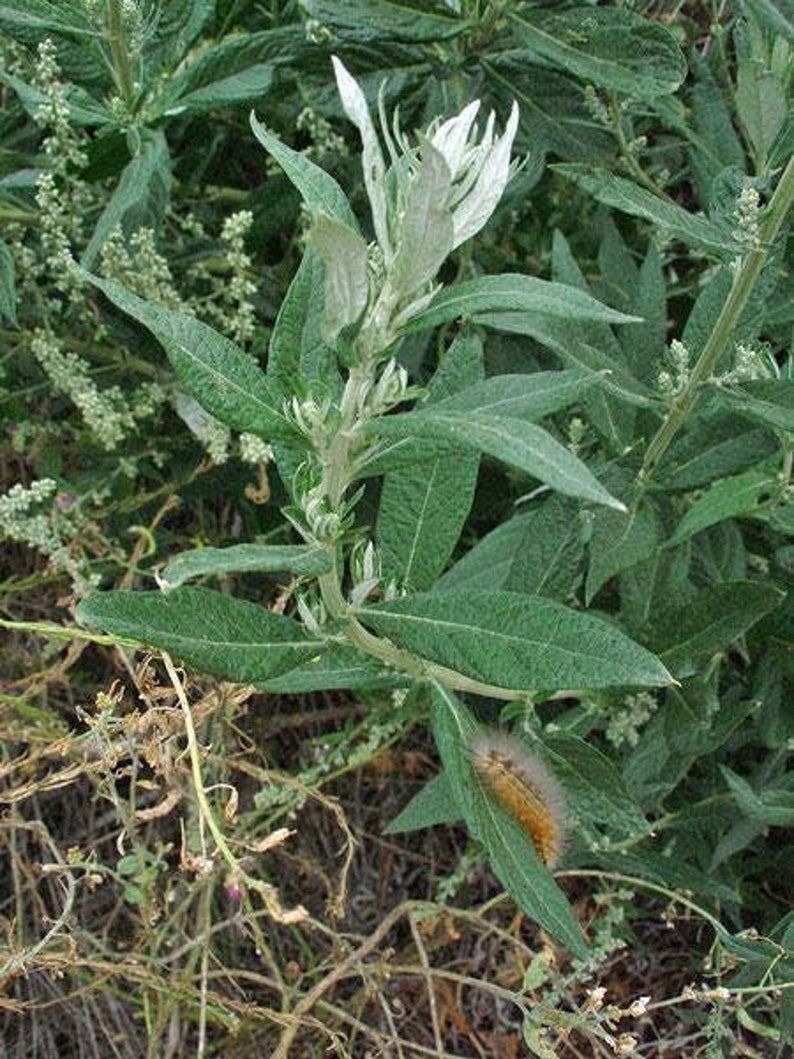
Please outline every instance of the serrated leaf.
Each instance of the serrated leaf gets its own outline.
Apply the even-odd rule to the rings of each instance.
[[[126,591],[98,593],[85,599],[77,609],[78,619],[85,624],[152,648],[168,651],[185,664],[213,675],[238,682],[262,682],[284,673],[322,653],[327,643],[310,636],[303,627],[291,619],[277,615],[255,604],[202,588],[182,587],[169,593]]]
[[[667,684],[671,677],[665,668],[652,654],[629,639],[620,630],[599,617],[575,611],[551,600],[502,591],[469,590],[419,594],[360,609],[359,620],[404,648],[462,674],[504,688],[519,690],[532,689],[592,688],[619,685]]]
[[[479,414],[445,410],[440,406],[432,409],[380,418],[372,422],[371,429],[381,436],[389,438],[416,438],[447,442],[456,447],[483,452],[539,479],[565,495],[579,497],[622,510],[624,505],[606,490],[583,463],[541,427],[523,420],[505,417],[497,418]]]
[[[462,317],[473,318],[480,314],[499,311],[524,312],[536,312],[568,318],[619,323],[636,322],[638,318],[624,315],[602,304],[587,294],[575,288],[525,275],[507,273],[496,276],[485,276],[444,289],[433,300],[425,311],[412,319],[405,329],[406,333],[429,329]]]
[[[357,231],[357,223],[345,193],[333,177],[308,159],[305,155],[291,149],[266,129],[253,112],[250,117],[251,127],[256,137],[268,153],[272,155],[301,195],[307,207],[314,213],[323,212]]]
[[[432,720],[434,733],[449,785],[470,832],[483,844],[494,872],[518,906],[566,946],[574,954],[583,959],[587,951],[581,929],[575,919],[565,896],[538,858],[533,842],[510,815],[485,789],[471,766],[469,748],[478,727],[471,713],[448,689],[434,684],[432,695]]]
[[[776,609],[786,595],[769,583],[746,581],[733,581],[707,587],[683,602],[676,601],[654,616],[647,632],[646,641],[676,677],[681,678],[694,672],[699,661],[725,649],[765,615]]]
[[[633,98],[647,100],[673,92],[682,83],[687,71],[685,59],[674,37],[666,27],[624,9],[596,8],[589,6],[560,12],[534,8],[511,14],[516,41],[585,81],[623,93]]]
[[[730,518],[752,514],[761,503],[779,490],[779,481],[775,471],[754,470],[714,482],[707,491],[694,502],[684,515],[666,546],[675,546],[707,528]]]
[[[81,266],[90,269],[112,231],[119,226],[126,235],[143,226],[155,227],[167,207],[171,177],[170,160],[167,142],[162,131],[143,128],[140,133],[138,151],[124,169],[113,192],[96,225],[94,231],[81,259]]]
[[[190,393],[215,417],[232,428],[253,433],[265,438],[295,443],[299,437],[295,428],[284,415],[281,400],[260,368],[234,343],[194,317],[143,300],[119,284],[83,272],[85,278],[104,293],[114,304],[149,329],[164,349],[175,371]]]
[[[159,577],[165,589],[172,589],[180,586],[190,579],[202,576],[222,576],[230,573],[291,571],[303,575],[318,575],[327,571],[331,564],[326,550],[317,546],[301,545],[288,546],[262,545],[252,543],[229,546],[224,548],[198,548],[181,553],[170,559]]]

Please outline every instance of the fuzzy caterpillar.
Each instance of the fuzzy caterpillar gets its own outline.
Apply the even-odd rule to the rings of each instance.
[[[533,842],[539,856],[547,867],[553,867],[559,859],[564,848],[566,827],[564,798],[561,786],[545,764],[536,756],[532,754],[515,738],[502,733],[481,731],[471,741],[469,750],[472,767],[488,791],[510,814]]]

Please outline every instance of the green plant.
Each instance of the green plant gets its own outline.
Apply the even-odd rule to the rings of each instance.
[[[367,1015],[350,1025],[334,996],[359,977],[364,994],[385,998],[389,976],[424,976],[436,1052],[448,1045],[438,1007],[450,982],[514,1006],[533,1054],[574,1054],[581,1038],[599,1054],[631,1054],[637,1033],[667,1054],[783,1053],[794,1031],[794,964],[790,902],[792,798],[792,410],[790,211],[792,196],[790,15],[785,4],[688,5],[669,26],[650,11],[521,3],[303,0],[305,37],[290,3],[245,14],[251,39],[220,39],[245,5],[192,40],[153,49],[139,89],[120,86],[108,129],[168,138],[182,215],[206,198],[206,230],[221,231],[226,202],[252,211],[252,238],[233,252],[240,296],[227,303],[228,272],[210,255],[199,295],[182,266],[196,249],[191,216],[162,222],[189,235],[165,253],[161,227],[83,225],[75,244],[103,243],[87,272],[62,271],[63,283],[91,313],[79,352],[95,365],[131,334],[147,366],[119,383],[130,398],[143,377],[181,395],[183,419],[212,427],[202,443],[221,458],[233,431],[243,431],[260,464],[259,496],[273,497],[251,517],[234,473],[211,477],[192,528],[159,530],[162,498],[188,492],[178,432],[162,429],[159,476],[131,557],[106,551],[90,572],[162,590],[99,593],[81,604],[81,621],[109,630],[118,644],[158,647],[195,668],[257,687],[244,728],[290,719],[284,696],[354,694],[358,721],[337,734],[323,729],[277,783],[257,765],[258,789],[237,819],[227,818],[223,741],[212,748],[166,655],[186,734],[187,764],[161,778],[186,798],[195,889],[148,949],[155,1039],[177,1003],[157,992],[161,955],[193,916],[209,940],[212,895],[222,876],[244,896],[243,915],[267,956],[269,981],[289,1018],[277,1045],[284,1056],[302,1027],[354,1052]],[[296,906],[316,907],[279,868],[307,835],[300,825],[263,880],[243,852],[380,752],[390,760],[429,723],[443,766],[386,828],[390,835],[463,820],[473,841],[433,884],[433,905],[398,897],[369,935],[354,941]],[[254,134],[270,153],[264,194],[226,187],[218,200],[197,146],[206,119],[160,104],[187,70],[210,85],[258,55],[286,92],[257,104]],[[481,746],[526,747],[553,771],[564,790],[571,838],[553,877],[471,764]],[[0,507],[14,540],[34,541],[74,576],[76,550],[113,525],[115,542],[135,508],[113,503],[82,524],[69,481],[40,459],[31,491],[13,487]],[[509,947],[523,971],[508,983],[467,958],[464,941],[433,948],[446,914],[490,937],[498,899],[471,910],[472,880],[482,848],[511,898],[569,951],[556,966],[550,945]],[[111,875],[147,917],[175,868],[149,835]],[[13,297],[5,255],[1,307],[25,316],[23,347],[58,360],[39,334],[43,317],[64,348],[57,318]],[[510,120],[490,152],[469,138],[472,97]],[[334,53],[342,100],[364,146],[363,184],[327,81]],[[258,173],[246,146],[254,140],[233,118],[213,142]],[[401,122],[379,138],[349,66],[383,116],[399,101]],[[201,958],[200,1053],[208,1016],[229,1027],[207,1004],[210,940]],[[627,994],[622,987],[633,954],[644,952],[652,969]],[[313,958],[294,988],[282,963],[309,947]],[[405,1040],[385,1008],[370,1042]],[[50,430],[10,387],[36,438]],[[411,927],[411,954],[378,955]],[[233,534],[206,519],[214,505],[238,521]],[[61,40],[58,61],[79,81],[80,66]],[[112,459],[128,460],[134,435],[125,432]],[[676,947],[677,982],[669,987],[664,962]],[[278,310],[299,244],[304,258]],[[250,294],[268,331],[251,330]],[[508,168],[511,138],[529,159]],[[49,627],[10,621],[20,638]],[[319,935],[343,947],[344,957],[323,951]],[[298,918],[288,928],[276,887]],[[390,789],[414,789],[399,767]],[[218,593],[186,582],[220,578]],[[276,600],[272,576],[292,575]],[[289,933],[280,962],[268,947]],[[403,841],[433,843],[446,829]],[[258,268],[268,282],[244,291]],[[166,366],[140,324],[165,348]],[[269,337],[266,371],[255,355]],[[274,230],[286,233],[272,264]],[[371,1011],[357,993],[351,1012]]]

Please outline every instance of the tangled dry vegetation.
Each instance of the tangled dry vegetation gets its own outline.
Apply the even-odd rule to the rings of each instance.
[[[0,909],[4,944],[1,1053],[3,1059],[63,1057],[306,1056],[521,1056],[523,1014],[531,1012],[552,1056],[612,1055],[620,1046],[657,1057],[691,1054],[715,1027],[712,997],[687,987],[698,973],[690,955],[707,945],[708,927],[681,907],[649,899],[645,912],[625,921],[626,892],[571,872],[566,883],[580,917],[603,950],[597,976],[582,973],[503,896],[483,864],[468,854],[463,830],[433,829],[407,836],[384,836],[383,829],[436,766],[424,735],[371,750],[378,727],[395,710],[390,697],[363,705],[350,695],[328,693],[288,700],[262,695],[253,688],[187,679],[169,663],[78,639],[65,642],[18,630],[3,649],[8,673],[0,715],[2,745],[0,846],[4,863]],[[41,591],[41,614],[51,613],[53,602]]]

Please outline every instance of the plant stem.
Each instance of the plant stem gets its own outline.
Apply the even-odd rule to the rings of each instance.
[[[683,391],[674,401],[664,421],[649,445],[638,478],[639,484],[647,482],[695,403],[700,387],[709,380],[735,329],[758,279],[771,247],[794,198],[794,156],[791,157],[769,203],[764,221],[760,228],[758,244],[748,252],[736,273],[732,287],[716,323]]]
[[[107,37],[113,59],[113,68],[118,87],[123,100],[129,109],[133,100],[135,88],[123,20],[123,6],[121,0],[107,0]]]

